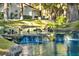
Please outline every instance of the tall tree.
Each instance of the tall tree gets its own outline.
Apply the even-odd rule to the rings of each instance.
[[[69,20],[70,21],[78,20],[79,18],[78,9],[78,5],[74,3],[70,3],[69,5],[68,3],[68,15],[67,13]]]
[[[8,3],[4,3],[4,20],[7,21],[8,19]]]
[[[41,13],[42,9],[42,3],[32,3],[31,6],[39,11],[38,16],[39,14],[38,18],[39,17],[40,20],[42,16],[42,11]]]
[[[62,15],[63,13],[63,16],[66,16],[66,7],[67,9],[66,4],[60,3],[44,3],[42,4],[44,8],[44,9],[48,11],[50,21],[51,20],[55,20],[56,18],[57,17]]]
[[[41,9],[41,3],[39,3],[39,18],[40,20],[42,16]]]
[[[23,3],[20,3],[20,20],[23,20]]]
[[[52,17],[55,17],[58,9],[57,6],[57,4],[49,3],[44,3],[42,4],[44,8],[48,11],[50,21],[51,19],[52,21]]]

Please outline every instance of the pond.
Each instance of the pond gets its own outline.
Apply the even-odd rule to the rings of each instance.
[[[20,37],[18,41],[18,44],[23,48],[21,54],[19,55],[24,56],[79,56],[79,32],[73,32],[71,37],[71,35],[59,34],[55,34],[54,37],[55,35],[55,40],[51,41],[48,37],[49,36],[37,35],[25,35]]]
[[[71,40],[70,38],[68,45],[67,43],[68,51],[68,55],[71,56],[79,56],[79,32],[77,31],[75,31],[71,34],[73,34]]]
[[[40,56],[38,55],[45,56],[52,56],[61,55],[65,56],[66,54],[64,42],[64,35],[56,34],[56,40],[55,41],[51,41],[48,37],[49,36],[37,35],[25,35],[19,38],[21,39],[18,40],[18,44],[22,46],[23,48],[23,50],[22,55],[25,56],[23,55],[27,56],[25,55],[34,56]],[[58,50],[62,49],[61,50],[61,51]]]

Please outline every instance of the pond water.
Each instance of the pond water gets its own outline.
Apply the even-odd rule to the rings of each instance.
[[[67,45],[68,49],[68,55],[71,56],[79,56],[79,32],[75,31],[77,32],[73,32],[73,34],[71,40],[69,40],[69,44]]]
[[[45,56],[50,56],[61,55],[65,56],[66,54],[64,42],[64,35],[57,34],[56,36],[56,40],[54,41],[50,41],[48,38],[48,37],[40,35],[36,36],[38,35],[27,36],[23,36],[19,39],[18,43],[19,41],[18,45],[19,43],[23,48],[23,50],[22,55],[25,56],[23,55],[27,56],[25,55],[36,56],[40,56],[38,55]],[[58,50],[62,49],[61,50],[61,51]]]
[[[50,41],[48,38],[48,37],[40,35],[36,36],[38,35],[27,36],[23,36],[19,39],[18,44],[22,46],[23,49],[21,55],[24,56],[79,56],[79,33],[78,32],[74,33],[71,34],[73,34],[72,37],[70,36],[69,35],[67,40],[65,34],[56,34],[55,36],[55,40],[54,41]],[[72,38],[69,38],[70,37]]]

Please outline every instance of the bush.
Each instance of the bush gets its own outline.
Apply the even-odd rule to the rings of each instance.
[[[47,26],[50,28],[56,28],[56,26],[55,22],[50,23],[52,22],[48,23]]]
[[[66,22],[66,17],[65,17],[61,15],[62,16],[58,16],[56,19],[56,26],[59,27],[63,27],[63,26]]]
[[[18,14],[16,14],[12,12],[10,14],[10,18],[12,19],[16,18],[14,19],[17,19]]]
[[[4,17],[4,16],[3,12],[0,12],[0,19],[3,19]]]
[[[23,15],[23,18],[26,19],[32,19],[32,16],[27,15]]]

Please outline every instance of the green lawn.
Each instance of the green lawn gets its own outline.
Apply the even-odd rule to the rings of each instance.
[[[7,51],[8,53],[8,49],[14,45],[16,44],[14,43],[9,41],[3,38],[4,39],[0,38],[0,55],[2,55],[6,54]]]
[[[0,49],[7,49],[14,45],[16,44],[12,42],[5,39],[0,38]]]
[[[11,21],[3,22],[5,21],[0,21],[0,26],[7,27],[13,27],[11,28],[15,27],[14,28],[18,27],[22,25],[29,26],[38,26],[42,29],[44,29],[48,23],[52,22],[48,20],[17,20],[15,21]]]

